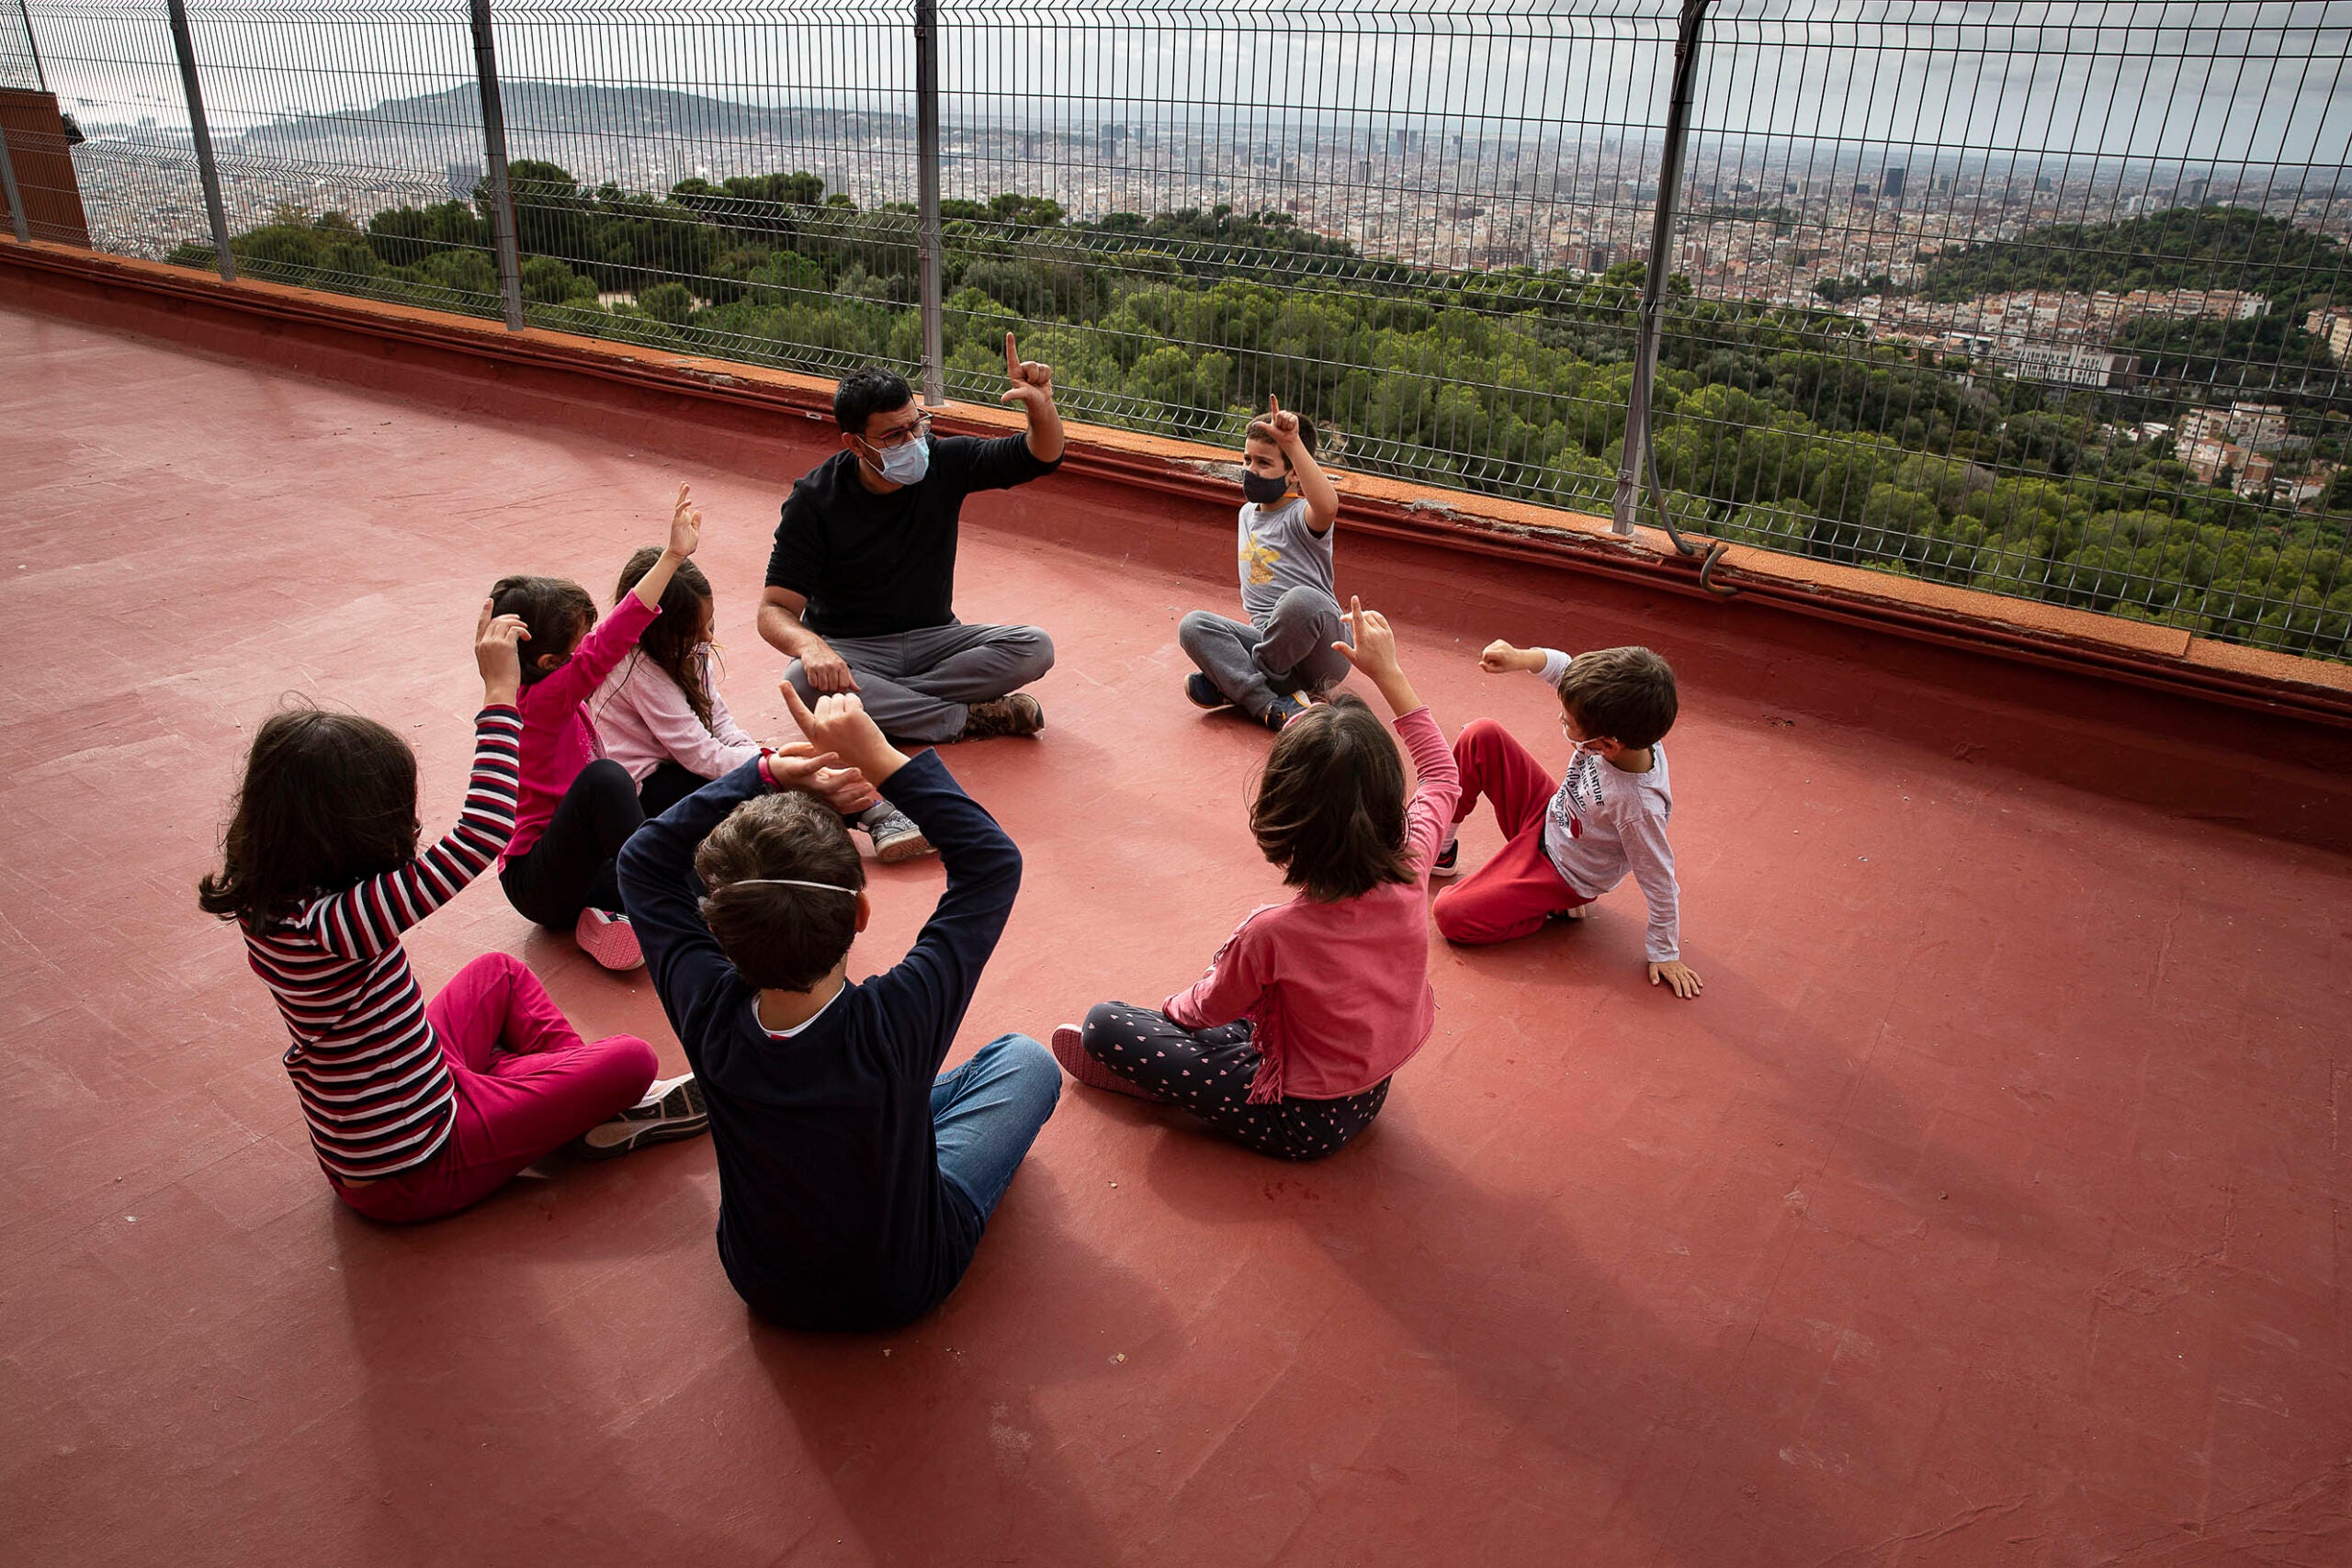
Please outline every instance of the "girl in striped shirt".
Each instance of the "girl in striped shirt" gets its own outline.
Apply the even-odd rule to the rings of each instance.
[[[274,714],[257,731],[224,844],[224,867],[199,884],[200,907],[241,925],[251,965],[273,992],[292,1040],[285,1056],[321,1165],[341,1199],[362,1214],[387,1221],[427,1220],[469,1206],[538,1158],[575,1138],[592,1157],[701,1131],[705,1114],[692,1077],[656,1083],[653,1048],[632,1035],[583,1043],[527,968],[508,953],[488,953],[467,965],[428,1003],[422,998],[399,934],[447,902],[492,863],[513,832],[516,798],[520,621],[483,606],[475,648],[485,687],[469,782],[457,825],[419,854],[415,756],[402,739],[374,720],[304,707]]]

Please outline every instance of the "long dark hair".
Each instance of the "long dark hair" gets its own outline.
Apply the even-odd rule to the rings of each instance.
[[[1293,719],[1278,735],[1264,768],[1250,816],[1253,833],[1267,860],[1285,870],[1284,884],[1300,887],[1316,902],[1334,902],[1360,896],[1385,883],[1411,885],[1416,879],[1404,852],[1406,814],[1405,767],[1389,732],[1360,697],[1344,693]]]
[[[529,686],[553,671],[537,665],[537,657],[550,653],[558,654],[558,667],[597,620],[597,608],[590,593],[578,583],[567,579],[514,574],[499,580],[490,592],[494,614],[519,615],[528,635],[519,650],[522,684]]]
[[[400,866],[415,856],[418,836],[416,758],[406,741],[384,725],[358,716],[327,711],[305,704],[274,713],[256,732],[222,845],[223,869],[199,880],[199,908],[257,931],[293,915],[305,901]]]
[[[691,560],[682,561],[660,600],[661,614],[639,636],[639,649],[674,681],[707,729],[713,728],[713,705],[701,636],[701,612],[713,597],[707,578]],[[629,592],[659,561],[663,552],[659,547],[643,547],[623,567],[613,596],[616,603]]]

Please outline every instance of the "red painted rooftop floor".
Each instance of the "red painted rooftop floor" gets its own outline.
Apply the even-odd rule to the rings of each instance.
[[[2064,787],[1999,758],[1796,716],[1691,676],[1673,741],[1688,952],[1709,988],[1689,1005],[1641,984],[1639,893],[1612,894],[1598,921],[1495,951],[1433,953],[1441,1022],[1371,1134],[1328,1164],[1286,1168],[1216,1143],[1148,1109],[1070,1089],[949,1304],[905,1333],[825,1340],[754,1325],[716,1265],[714,1165],[700,1142],[533,1179],[445,1224],[382,1230],[339,1208],[307,1153],[273,1010],[232,936],[193,906],[249,728],[288,691],[357,707],[414,735],[430,827],[453,811],[475,695],[469,635],[486,584],[513,569],[572,573],[602,595],[682,476],[706,498],[731,704],[775,733],[777,663],[749,628],[775,502],[816,447],[764,474],[716,472],[546,423],[525,426],[0,309],[0,528],[6,679],[0,708],[0,1083],[10,1133],[0,1183],[0,1558],[29,1563],[955,1563],[2194,1564],[2352,1562],[2352,1362],[2343,1273],[2349,878],[2344,858]],[[1244,829],[1243,793],[1263,738],[1181,701],[1175,617],[1230,598],[1228,523],[1059,479],[971,507],[963,541],[962,612],[1044,622],[1060,644],[1043,738],[954,750],[951,766],[1025,848],[1026,888],[958,1052],[1006,1028],[1042,1033],[1101,997],[1153,1000],[1193,977],[1236,917],[1275,887]],[[1553,703],[1538,682],[1482,678],[1471,652],[1487,636],[1679,647],[1675,615],[1553,579],[1456,600],[1341,542],[1403,612],[1409,670],[1449,729],[1487,712],[1550,742]],[[639,1031],[681,1066],[652,995],[528,929],[485,881],[409,940],[428,987],[484,947],[523,953],[589,1032]],[[898,956],[940,881],[925,863],[882,873],[867,968]],[[1846,706],[1910,703],[1849,663]]]

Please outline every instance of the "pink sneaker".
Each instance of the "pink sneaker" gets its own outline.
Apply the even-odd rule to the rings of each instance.
[[[637,938],[627,916],[590,908],[583,909],[575,925],[575,940],[582,951],[600,965],[611,971],[627,972],[642,968],[645,962]]]
[[[1072,1079],[1086,1087],[1154,1101],[1157,1098],[1098,1063],[1084,1048],[1080,1028],[1067,1024],[1056,1027],[1049,1043],[1053,1055]]]

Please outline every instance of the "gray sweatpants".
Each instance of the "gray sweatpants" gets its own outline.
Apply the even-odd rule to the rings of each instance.
[[[928,744],[950,742],[962,734],[969,705],[1004,696],[1041,677],[1054,666],[1054,648],[1046,632],[1030,626],[978,626],[957,623],[885,637],[826,638],[828,643],[854,671],[864,707],[887,737]],[[801,660],[788,663],[785,675],[806,701],[813,705],[818,695],[808,683]]]
[[[1183,651],[1229,701],[1254,718],[1262,718],[1276,698],[1302,690],[1315,695],[1343,680],[1351,665],[1332,645],[1351,639],[1336,601],[1319,589],[1303,586],[1287,590],[1269,615],[1251,626],[1203,611],[1188,613],[1179,625],[1179,642]]]

